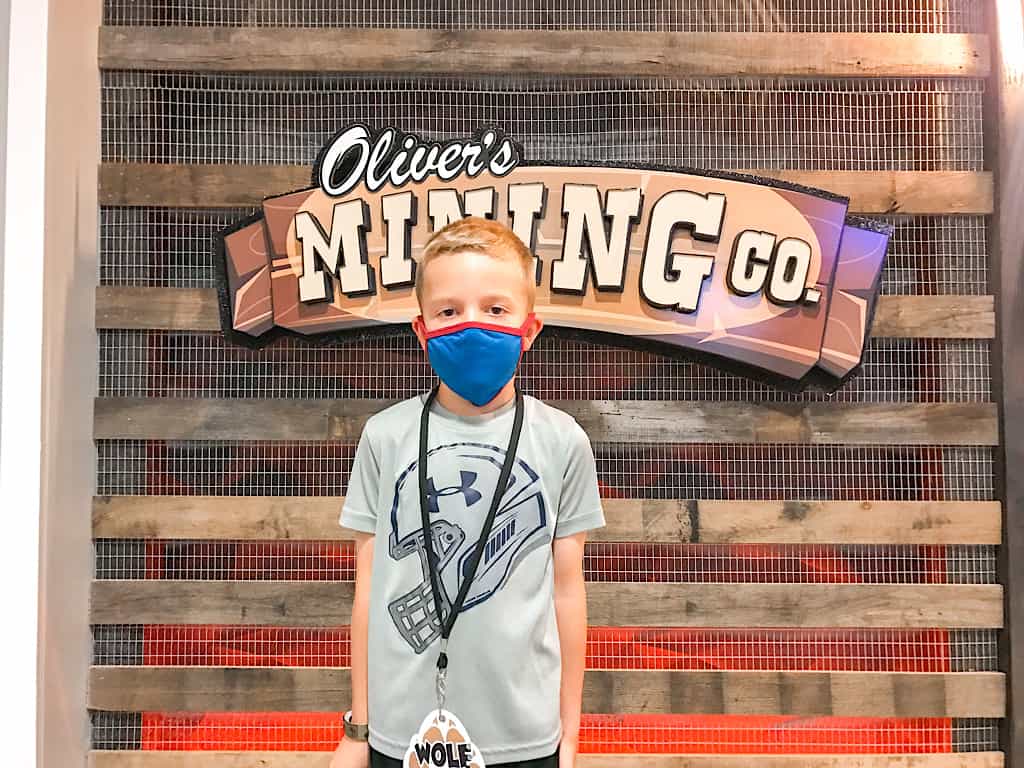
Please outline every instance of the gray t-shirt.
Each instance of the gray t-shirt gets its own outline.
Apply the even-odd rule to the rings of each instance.
[[[487,764],[532,759],[554,753],[561,739],[560,700],[561,657],[553,595],[552,539],[605,525],[598,489],[595,460],[588,436],[573,416],[524,393],[524,417],[515,463],[476,574],[449,639],[445,707],[461,720]],[[433,601],[422,534],[417,471],[420,414],[428,393],[420,393],[370,416],[361,434],[339,523],[344,527],[375,534],[368,627],[368,700],[369,744],[382,753],[402,760],[411,738],[437,702],[434,684],[441,636]],[[487,414],[467,416],[453,414],[434,400],[429,421],[427,490],[434,549],[441,567],[439,584],[448,608],[459,592],[462,571],[471,557],[489,508],[512,429],[515,400]]]

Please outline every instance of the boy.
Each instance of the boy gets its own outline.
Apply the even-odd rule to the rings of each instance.
[[[586,644],[586,599],[582,567],[585,532],[605,525],[598,492],[595,459],[589,439],[574,417],[519,391],[514,371],[543,326],[533,311],[535,292],[533,255],[509,229],[491,220],[469,217],[452,222],[430,238],[416,267],[415,288],[421,314],[411,324],[440,382],[435,388],[385,408],[368,418],[358,444],[339,524],[354,531],[357,564],[351,628],[351,710],[345,713],[346,736],[332,758],[331,768],[401,768],[413,737],[442,706],[456,718],[487,767],[515,764],[532,768],[572,768],[577,750]]]

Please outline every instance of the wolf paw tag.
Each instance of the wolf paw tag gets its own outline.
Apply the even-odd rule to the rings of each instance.
[[[485,763],[480,752],[472,742],[460,720],[447,710],[441,709],[439,718],[437,709],[433,709],[425,718],[418,732],[412,736],[404,761],[405,768],[485,768]]]

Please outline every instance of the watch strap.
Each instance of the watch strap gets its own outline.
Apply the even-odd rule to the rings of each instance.
[[[344,733],[345,737],[355,740],[364,741],[368,741],[368,723],[353,723],[351,720],[352,711],[348,710],[343,714]]]

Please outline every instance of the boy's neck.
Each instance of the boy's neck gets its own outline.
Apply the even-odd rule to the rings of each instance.
[[[484,414],[499,409],[513,400],[515,396],[515,376],[513,376],[491,401],[479,407],[459,395],[451,389],[442,381],[440,384],[436,400],[443,408],[457,415],[471,416]]]

